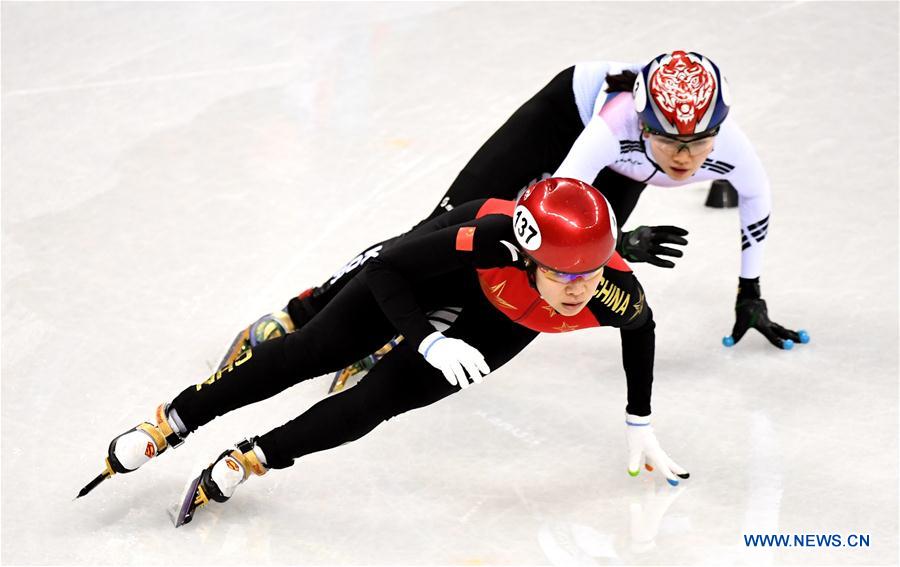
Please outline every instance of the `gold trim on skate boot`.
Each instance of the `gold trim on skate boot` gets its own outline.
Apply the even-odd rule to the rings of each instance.
[[[175,433],[172,429],[165,414],[166,404],[160,404],[157,409],[155,416],[158,428],[164,437],[167,437]]]
[[[381,347],[372,354],[344,368],[336,373],[327,393],[331,394],[341,392],[345,387],[348,380],[352,377],[362,372],[367,372],[376,365],[375,364],[403,340],[403,335],[397,335],[396,337]]]
[[[268,470],[259,460],[255,452],[251,449],[250,451],[241,454],[243,458],[242,464],[245,464],[245,469],[249,468],[252,473],[258,476],[264,475]]]
[[[241,465],[244,482],[248,479],[251,473],[260,476],[265,474],[267,470],[258,459],[252,449],[246,453],[242,453],[238,448],[230,452],[230,456]],[[230,467],[230,462],[226,461],[226,465]]]
[[[116,472],[112,467],[112,466],[108,457],[104,459],[106,469],[105,470],[102,474],[106,474],[107,477],[110,477],[116,474]]]
[[[198,484],[197,488],[197,492],[194,498],[194,505],[195,509],[202,507],[209,503],[209,499],[204,490],[203,486]]]
[[[343,390],[347,380],[354,375],[359,372],[356,364],[354,364],[345,368],[335,377],[329,390],[329,394],[339,392]]]
[[[165,438],[157,427],[147,422],[143,422],[136,427],[138,429],[148,434],[152,439],[155,445],[155,453],[145,455],[149,458],[152,458],[164,452],[168,446]],[[147,452],[150,452],[149,447]]]
[[[219,365],[219,368],[238,366],[236,361],[241,354],[255,345],[293,332],[297,329],[289,314],[282,309],[265,315],[238,333]]]
[[[296,330],[296,328],[290,316],[287,312],[283,311],[278,311],[270,314],[280,323],[286,334],[290,334]],[[268,340],[269,336],[265,339]]]
[[[168,421],[168,416],[166,415],[167,405],[164,403],[157,407],[156,414],[157,428],[164,437],[166,445],[176,448],[184,442],[182,435],[172,429],[172,428]],[[161,447],[158,453],[162,453],[166,447]]]
[[[235,467],[240,467],[242,476],[242,482],[246,480],[251,474],[249,466],[247,465],[241,452],[235,449],[231,451],[225,459],[225,465],[230,469],[237,471]],[[230,461],[228,457],[232,457]]]

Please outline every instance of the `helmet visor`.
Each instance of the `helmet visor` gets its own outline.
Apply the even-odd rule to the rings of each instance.
[[[715,136],[719,133],[717,128],[700,136],[686,139],[682,137],[678,137],[668,134],[661,133],[654,130],[647,129],[649,138],[655,149],[661,153],[670,156],[676,155],[685,149],[691,157],[703,154],[713,149],[715,141]]]
[[[554,282],[567,284],[579,279],[591,280],[603,272],[604,266],[592,271],[580,273],[569,273],[556,271],[538,264],[537,269],[549,279]]]

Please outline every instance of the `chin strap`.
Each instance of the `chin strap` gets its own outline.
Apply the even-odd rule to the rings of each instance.
[[[534,261],[527,257],[524,260],[525,270],[529,283],[534,290],[538,292],[536,281],[536,275],[537,265]]]
[[[641,182],[645,184],[649,182],[649,180],[653,178],[657,172],[664,173],[662,169],[649,155],[644,139],[643,134],[646,129],[642,129],[639,136],[639,140],[641,147],[643,153],[648,161],[653,165],[654,169],[653,173]]]

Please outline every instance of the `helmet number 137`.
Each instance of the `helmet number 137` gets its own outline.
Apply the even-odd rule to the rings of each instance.
[[[527,210],[522,207],[518,207],[518,209],[515,213],[515,220],[516,230],[520,240],[526,247],[531,248],[533,238],[539,234],[534,222]]]

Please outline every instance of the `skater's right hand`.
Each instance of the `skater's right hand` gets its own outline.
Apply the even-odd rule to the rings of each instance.
[[[739,278],[739,289],[735,309],[735,322],[731,335],[723,338],[723,343],[727,348],[737,344],[750,328],[756,329],[775,347],[785,350],[790,350],[797,344],[809,342],[809,334],[804,330],[793,331],[769,320],[766,302],[760,296],[759,277],[752,279]]]
[[[418,352],[433,366],[442,372],[447,380],[452,385],[458,385],[462,388],[466,388],[470,385],[467,376],[471,379],[473,383],[482,383],[482,375],[487,375],[490,370],[482,354],[475,348],[461,340],[444,336],[441,332],[436,331],[426,337],[418,347]]]

